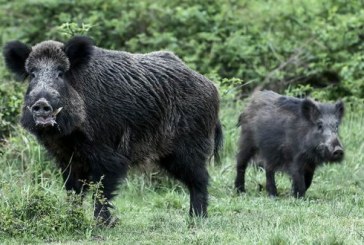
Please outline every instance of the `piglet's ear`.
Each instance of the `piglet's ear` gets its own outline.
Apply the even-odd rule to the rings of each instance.
[[[3,49],[3,54],[5,62],[6,65],[8,69],[16,75],[18,79],[24,79],[27,75],[27,73],[25,67],[25,63],[31,51],[31,48],[19,41],[11,41],[6,44]]]
[[[319,109],[315,103],[310,99],[307,99],[307,98],[303,100],[301,108],[303,116],[308,120],[312,122],[316,122],[320,115],[320,113]]]
[[[94,47],[93,48],[93,43],[92,39],[89,38],[84,36],[76,36],[71,39],[66,43],[64,45],[64,51],[69,59],[70,63],[70,68],[71,70],[76,69],[84,65],[88,64],[89,61],[92,55]]]
[[[340,120],[341,120],[344,114],[345,109],[344,107],[344,103],[341,101],[339,101],[335,103],[335,106],[336,114]]]

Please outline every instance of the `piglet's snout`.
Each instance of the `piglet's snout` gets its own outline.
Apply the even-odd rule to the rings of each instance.
[[[341,160],[343,158],[344,154],[344,150],[341,144],[337,138],[335,138],[332,142],[331,148],[332,150],[332,154],[331,152],[333,160]]]
[[[343,157],[344,153],[344,151],[342,147],[338,146],[337,145],[334,149],[333,154],[334,159],[341,159]]]
[[[42,98],[41,98],[32,105],[31,108],[30,108],[33,115],[33,116],[40,117],[47,117],[51,116],[53,112],[53,108],[52,107],[46,99]]]

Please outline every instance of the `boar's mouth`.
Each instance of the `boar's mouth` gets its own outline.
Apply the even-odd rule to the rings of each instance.
[[[63,108],[64,107],[61,107],[59,108],[50,114],[46,116],[42,115],[37,115],[33,113],[33,117],[36,127],[43,128],[49,127],[53,127],[58,124],[57,123],[56,118],[57,116]],[[28,108],[31,112],[31,108],[28,107]]]

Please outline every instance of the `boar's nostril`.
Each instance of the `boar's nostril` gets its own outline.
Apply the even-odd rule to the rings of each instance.
[[[49,112],[51,110],[50,106],[44,106],[43,109],[44,111]]]
[[[41,99],[37,101],[31,108],[32,113],[37,115],[38,116],[49,116],[52,112],[53,110],[50,104],[44,99]]]
[[[38,106],[34,106],[33,105],[32,110],[36,112],[40,110],[40,107]]]

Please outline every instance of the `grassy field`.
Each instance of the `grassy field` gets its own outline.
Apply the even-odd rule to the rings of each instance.
[[[264,172],[251,166],[247,174],[247,194],[240,196],[236,195],[233,188],[235,173],[235,156],[238,131],[235,127],[237,113],[243,106],[225,102],[221,114],[225,130],[225,142],[221,166],[210,163],[209,168],[211,179],[209,190],[210,194],[209,217],[205,219],[193,218],[188,217],[189,200],[188,191],[177,182],[160,174],[141,173],[133,169],[120,189],[120,193],[114,201],[115,208],[113,212],[120,220],[117,226],[111,229],[97,228],[93,222],[91,196],[87,197],[82,207],[73,206],[74,196],[66,196],[59,173],[53,166],[52,160],[46,157],[43,150],[30,135],[19,128],[4,146],[0,162],[0,244],[10,244],[27,243],[108,244],[364,244],[364,238],[364,110],[348,109],[341,130],[342,140],[346,149],[346,159],[340,164],[322,166],[315,175],[312,186],[303,200],[296,200],[290,196],[290,179],[285,175],[279,174],[277,178],[279,197],[275,199],[268,198],[265,191],[259,191],[258,186],[265,183]]]

